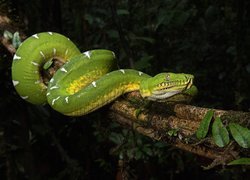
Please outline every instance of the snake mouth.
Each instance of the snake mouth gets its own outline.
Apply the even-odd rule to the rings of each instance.
[[[147,99],[154,101],[163,101],[168,98],[182,92],[181,90],[177,90],[175,91],[165,92],[161,93],[161,94],[157,92],[158,93],[154,93],[154,91],[151,96],[147,97]]]

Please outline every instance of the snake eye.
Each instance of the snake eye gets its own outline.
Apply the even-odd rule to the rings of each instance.
[[[167,74],[166,76],[166,80],[169,81],[170,81],[170,74]]]

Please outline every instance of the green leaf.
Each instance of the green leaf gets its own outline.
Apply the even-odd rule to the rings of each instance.
[[[93,24],[94,20],[93,16],[89,14],[86,14],[84,17],[85,20],[88,21],[89,24]]]
[[[110,134],[109,139],[110,140],[116,144],[119,145],[123,143],[124,139],[124,138],[121,134],[117,133],[114,133],[114,132]]]
[[[117,39],[119,36],[119,35],[118,31],[112,29],[112,30],[107,31],[108,36],[111,38]]]
[[[143,158],[143,152],[138,149],[135,149],[137,150],[133,153],[135,154],[132,156],[131,154],[130,157],[132,157],[131,160],[133,157],[134,156],[134,158],[137,160],[139,160]]]
[[[147,155],[152,156],[153,155],[153,151],[151,147],[144,146],[142,150],[143,150],[143,153],[144,151]]]
[[[235,56],[237,55],[237,50],[236,46],[230,46],[226,51],[227,54]]]
[[[196,132],[196,136],[198,139],[202,139],[205,138],[208,132],[209,128],[209,126],[211,122],[212,117],[213,117],[214,112],[212,109],[208,111],[201,122],[199,127],[197,131]]]
[[[15,48],[18,48],[19,47],[21,43],[21,39],[19,33],[20,32],[15,32],[13,36],[12,43]]]
[[[6,30],[5,30],[3,34],[4,38],[8,39],[12,39],[13,38],[13,34],[10,32]]]
[[[156,21],[156,24],[154,30],[157,30],[159,26],[163,25],[168,26],[173,18],[174,16],[174,11],[167,11],[163,10],[161,11],[160,11]]]
[[[215,121],[213,122],[212,129],[212,135],[216,145],[220,146],[218,147],[223,147],[227,145],[228,144],[230,140],[229,138],[229,134],[227,130],[224,126],[220,118],[221,117],[216,117]]]
[[[131,36],[131,39],[134,40],[141,40],[149,43],[152,44],[155,42],[155,39],[148,37],[143,37],[135,36]]]
[[[124,9],[118,9],[117,12],[118,15],[129,15],[130,14],[128,10]]]
[[[187,12],[181,12],[183,11],[176,13],[176,17],[174,19],[174,23],[178,26],[183,26],[187,21],[190,16],[191,15]]]
[[[212,21],[216,19],[218,17],[219,11],[218,7],[216,7],[212,5],[210,5],[206,10],[204,15],[206,19]]]
[[[150,55],[146,55],[144,56],[139,60],[135,62],[135,69],[142,70],[143,70],[147,69],[151,67],[151,63],[149,62],[155,57]]]
[[[237,159],[232,161],[227,164],[229,165],[250,165],[250,158],[239,158],[241,159]]]
[[[172,136],[177,136],[178,134],[179,129],[172,129],[167,132],[168,135],[174,137]]]
[[[238,124],[234,123],[230,123],[229,126],[230,131],[232,135],[235,140],[241,147],[246,148],[250,148],[250,130],[247,128],[243,127]]]
[[[50,68],[53,63],[53,60],[52,59],[48,61],[43,65],[43,69],[46,70]]]

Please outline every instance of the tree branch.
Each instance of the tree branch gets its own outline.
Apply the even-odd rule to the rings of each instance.
[[[112,104],[110,110],[111,108],[110,116],[112,120],[117,122],[124,126],[131,128],[140,133],[151,138],[151,139],[168,143],[178,148],[198,155],[209,159],[214,160],[213,165],[224,164],[240,156],[249,154],[249,149],[240,148],[234,141],[224,148],[220,148],[214,144],[211,138],[207,138],[199,142],[195,137],[195,133],[200,124],[201,121],[209,108],[204,108],[182,104],[168,105],[161,103],[153,103],[150,108],[139,110],[135,104],[131,103],[127,100],[121,98]],[[249,126],[250,113],[234,111],[228,111],[215,109],[215,116],[221,117],[222,121],[227,123],[231,121],[237,122],[246,126]],[[134,92],[127,97],[129,99],[134,97],[138,98],[138,94]],[[176,130],[177,135],[173,136],[169,135],[170,130]]]

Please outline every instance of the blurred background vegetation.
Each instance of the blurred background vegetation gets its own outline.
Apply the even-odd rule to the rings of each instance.
[[[117,54],[120,67],[137,69],[153,75],[163,71],[183,72],[195,74],[195,83],[200,91],[193,104],[200,106],[225,109],[249,111],[250,107],[250,2],[245,0],[205,1],[187,0],[76,0],[36,0],[32,1],[24,0],[0,0],[0,15],[8,14],[17,23],[19,27],[27,36],[44,31],[53,31],[61,33],[69,37],[83,51],[96,48],[106,48],[112,50]],[[228,168],[219,168],[205,171],[200,167],[208,161],[158,142],[153,141],[110,121],[107,115],[107,106],[85,117],[73,118],[65,117],[47,107],[36,106],[28,104],[18,97],[12,85],[10,70],[12,58],[5,48],[0,46],[0,107],[1,111],[0,130],[0,179],[49,179],[53,180],[64,179],[119,179],[122,174],[131,179],[182,179],[186,178],[201,179],[244,179],[249,172],[244,167]],[[2,35],[5,29],[0,29]]]

